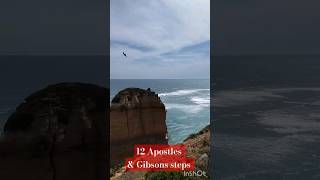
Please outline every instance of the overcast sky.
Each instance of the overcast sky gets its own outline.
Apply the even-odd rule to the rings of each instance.
[[[320,1],[318,0],[245,0],[241,1],[237,0],[215,0],[213,8],[213,17],[214,49],[215,54],[299,54],[319,54],[320,50]]]
[[[189,78],[209,78],[210,50],[210,0],[147,0],[111,0],[110,7],[110,28],[111,78],[120,78],[124,79],[129,78],[149,79],[156,78],[160,79]],[[122,54],[123,50],[127,55],[127,59]]]
[[[96,0],[1,0],[0,3],[0,55],[88,55],[96,55],[107,54],[106,45],[108,40],[107,35],[107,10],[106,1]]]

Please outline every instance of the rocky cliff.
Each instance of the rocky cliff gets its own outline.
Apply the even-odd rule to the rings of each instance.
[[[168,142],[166,138],[167,132],[166,121],[166,111],[164,105],[156,93],[151,91],[150,89],[145,90],[137,88],[128,88],[119,92],[112,100],[110,110],[110,153],[111,165],[116,164],[133,155],[134,149],[133,150],[134,144],[167,144]]]
[[[106,119],[107,89],[93,85],[78,83],[63,83],[50,86],[33,94],[25,99],[23,103],[17,107],[15,112],[11,115],[5,125],[3,134],[1,135],[0,146],[0,178],[4,180],[14,180],[18,179],[35,180],[68,180],[72,179],[81,180],[99,180],[106,179],[106,170],[107,166],[106,149],[107,138],[106,133]]]
[[[210,138],[210,125],[208,125],[196,134],[191,134],[188,138],[184,140],[183,144],[185,144],[187,149],[187,155],[192,158],[195,159],[196,167],[197,170],[202,170],[206,172],[208,176],[209,174],[209,161],[211,153],[210,152],[211,141]]]
[[[137,172],[125,171],[125,167],[119,167],[115,173],[113,177],[109,178],[112,180],[132,180],[165,179],[210,179],[210,171],[209,166],[210,154],[210,124],[195,134],[191,134],[188,138],[184,140],[183,144],[186,146],[187,152],[187,156],[193,158],[196,164],[196,171],[201,170],[205,172],[207,176],[197,177],[185,177],[182,172],[151,172],[139,171]]]

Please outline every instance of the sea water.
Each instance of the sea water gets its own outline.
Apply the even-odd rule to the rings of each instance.
[[[110,82],[110,100],[121,90],[126,88],[133,87],[145,89],[149,88],[159,95],[166,108],[167,112],[166,122],[169,136],[169,144],[180,143],[189,136],[194,133],[196,133],[209,124],[210,120],[210,80],[206,79],[112,79]]]
[[[213,143],[212,167],[213,179],[252,180],[303,180],[320,179],[320,80],[320,56],[231,56],[229,57],[216,57],[213,65],[217,69],[214,73],[215,83],[213,99],[214,113],[214,135],[211,139]]]

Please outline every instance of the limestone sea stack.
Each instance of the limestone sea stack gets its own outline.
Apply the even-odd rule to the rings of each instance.
[[[165,107],[160,98],[157,94],[149,89],[146,90],[137,88],[128,88],[119,92],[112,100],[110,108],[110,153],[111,165],[114,165],[118,163],[123,162],[125,158],[133,156],[134,148],[134,144],[168,144],[167,136],[166,115]]]
[[[106,169],[107,164],[106,147],[107,140],[106,129],[107,123],[106,119],[107,97],[107,89],[95,85],[79,83],[60,83],[62,84],[51,85],[27,97],[23,103],[18,106],[6,123],[4,129],[0,142],[0,179],[7,180],[16,180],[20,179],[33,180],[65,180],[69,179],[84,180],[99,180],[106,179],[107,174]]]

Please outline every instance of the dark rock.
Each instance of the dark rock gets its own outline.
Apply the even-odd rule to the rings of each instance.
[[[95,85],[79,83],[60,83],[62,84],[51,85],[44,89],[37,92],[26,98],[24,102],[16,108],[16,110],[9,118],[4,127],[4,131],[1,137],[0,146],[0,169],[1,179],[26,179],[38,180],[50,179],[57,180],[72,179],[83,180],[106,179],[106,175],[107,153],[106,148],[107,138],[106,134],[107,120],[106,114],[107,104],[107,89]]]

